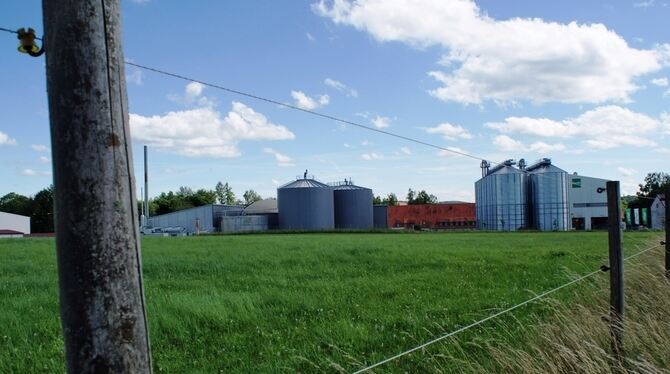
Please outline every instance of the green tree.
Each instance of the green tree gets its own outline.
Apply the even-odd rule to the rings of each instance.
[[[373,205],[382,205],[383,203],[383,201],[380,196],[374,196],[373,199]]]
[[[32,200],[31,227],[31,231],[37,233],[49,233],[54,232],[54,209],[53,184],[37,193]]]
[[[32,199],[28,197],[12,192],[11,192],[1,197],[0,198],[0,211],[21,215],[28,216],[32,216]]]
[[[383,199],[383,202],[387,205],[393,206],[397,205],[398,201],[398,199],[395,193],[391,193],[387,195],[387,197]]]
[[[436,196],[431,194],[428,194],[425,190],[421,190],[416,196],[414,200],[414,204],[434,204],[438,202],[438,200]]]
[[[203,189],[199,189],[188,197],[189,202],[195,207],[205,205],[212,204],[216,202],[217,197],[215,191],[207,190]]]
[[[223,185],[222,192],[223,190],[223,195],[222,193],[223,198],[220,202],[223,204],[232,205],[236,204],[237,200],[235,195],[232,189],[227,182]]]
[[[406,198],[407,198],[408,204],[414,204],[415,195],[416,195],[415,191],[414,191],[410,188],[408,191]]]
[[[244,192],[243,196],[246,205],[249,205],[257,201],[263,200],[262,199],[262,197],[256,192],[252,189],[251,189]]]
[[[225,199],[225,192],[223,183],[220,181],[216,184],[215,189],[216,197],[218,202],[220,203],[224,203]]]
[[[655,198],[658,194],[663,193],[665,186],[670,185],[670,175],[666,173],[660,172],[651,172],[653,173],[648,173],[644,180],[644,184],[639,184],[640,191],[636,194],[641,197],[646,197]]]

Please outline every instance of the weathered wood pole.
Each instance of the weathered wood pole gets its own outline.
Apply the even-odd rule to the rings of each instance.
[[[61,319],[65,343],[66,366],[68,373],[151,373],[150,354],[142,280],[137,208],[127,109],[127,101],[119,10],[120,0],[43,0],[48,92],[55,194],[57,249]]]
[[[611,308],[610,312],[611,324],[612,346],[614,352],[619,358],[623,358],[623,341],[624,301],[624,279],[621,216],[620,191],[620,186],[618,181],[608,181],[606,185],[608,206],[609,257],[610,271],[610,302]]]

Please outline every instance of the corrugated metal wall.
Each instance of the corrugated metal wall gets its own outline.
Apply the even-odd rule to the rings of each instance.
[[[532,218],[533,222],[532,226],[536,229],[542,231],[567,231],[571,226],[567,187],[567,173],[551,165],[549,167],[540,169],[530,173],[530,181],[532,201],[531,204],[533,213]]]
[[[195,233],[196,229],[196,219],[199,220],[200,228],[200,232],[214,232],[220,230],[221,217],[228,215],[239,215],[243,207],[233,206],[208,204],[203,206],[192,208],[157,216],[150,217],[148,221],[148,226],[159,227],[184,227],[188,233]]]
[[[526,175],[521,171],[510,166],[506,166],[494,173],[486,176],[475,183],[476,210],[477,228],[481,230],[510,231],[526,228],[528,224],[528,203]]]
[[[414,228],[416,225],[422,228],[437,229],[466,229],[475,228],[475,204],[471,203],[456,203],[452,204],[431,204],[392,206],[388,206],[388,227],[397,227]]]
[[[263,231],[268,231],[268,217],[263,215],[250,215],[248,216],[226,216],[222,217],[221,226],[221,231],[224,233],[250,232]]]
[[[341,229],[372,229],[374,224],[373,213],[373,206],[372,202],[373,198],[372,190],[367,188],[351,185],[345,185],[334,188],[334,203],[335,227]]]
[[[279,214],[279,225],[280,229],[291,230],[333,230],[335,226],[334,223],[334,197],[332,188],[324,184],[311,180],[300,180],[278,189],[277,195]]]
[[[379,228],[384,229],[389,227],[388,222],[388,207],[385,205],[375,205],[373,208],[373,220],[374,228]]]

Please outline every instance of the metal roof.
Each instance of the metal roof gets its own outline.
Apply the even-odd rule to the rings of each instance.
[[[359,186],[351,184],[346,184],[348,185],[340,185],[333,188],[336,190],[371,190],[368,188]]]
[[[251,204],[244,209],[243,214],[246,215],[262,214],[273,213],[278,213],[278,205],[276,199],[265,199],[263,200],[257,201]]]
[[[313,179],[300,179],[290,182],[284,185],[279,187],[279,189],[294,188],[326,188],[330,189],[331,187],[323,183],[317,181]]]

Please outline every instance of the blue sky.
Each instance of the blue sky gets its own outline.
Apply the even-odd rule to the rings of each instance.
[[[122,2],[124,49],[128,60],[285,102],[497,161],[508,159],[551,157],[556,165],[570,172],[622,181],[623,192],[632,193],[648,171],[668,171],[666,159],[670,156],[670,32],[667,26],[670,8],[665,0],[577,1],[548,2],[528,1],[410,0],[330,1],[126,1]],[[325,182],[350,178],[382,195],[392,192],[404,197],[408,188],[424,189],[444,200],[474,200],[474,183],[480,176],[479,162],[244,97],[127,67],[136,180],[141,182],[142,144],[150,144],[151,196],[183,186],[212,189],[217,181],[229,181],[238,195],[251,188],[266,196],[274,196],[276,187],[307,170]],[[15,36],[1,32],[0,36],[0,195],[13,191],[29,195],[52,183],[44,59],[17,54]],[[13,29],[30,25],[41,33],[41,1],[1,2],[0,26]]]

